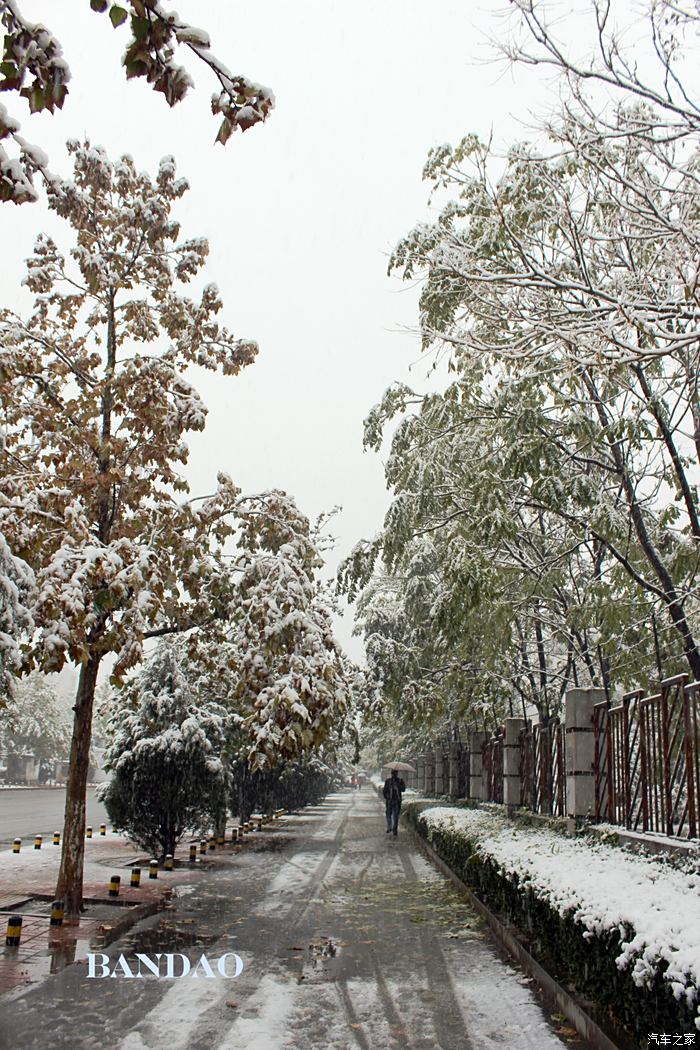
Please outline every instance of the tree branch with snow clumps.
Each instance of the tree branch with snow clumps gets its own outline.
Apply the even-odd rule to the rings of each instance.
[[[211,100],[212,113],[223,117],[215,140],[225,144],[235,130],[244,131],[265,120],[274,106],[274,96],[270,89],[240,74],[232,74],[211,50],[208,33],[186,23],[156,0],[125,0],[117,4],[105,0],[89,0],[93,11],[107,13],[115,31],[128,22],[129,37],[122,61],[128,79],[142,77],[173,106],[182,100],[193,85],[191,75],[174,60],[178,45],[190,52],[214,74],[218,87]],[[71,73],[58,39],[43,25],[30,23],[23,17],[17,0],[0,0],[0,20],[5,30],[3,54],[0,66],[0,91],[14,92],[27,101],[31,113],[61,109],[68,95]],[[38,199],[33,177],[39,172],[50,185],[54,177],[48,167],[49,159],[40,148],[29,143],[20,135],[20,122],[0,104],[0,200],[19,204]],[[10,156],[5,148],[10,140],[16,146],[16,156]]]

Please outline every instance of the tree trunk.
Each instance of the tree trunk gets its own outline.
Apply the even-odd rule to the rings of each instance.
[[[633,479],[628,472],[620,442],[608,436],[607,443],[630,512],[630,516],[639,544],[661,587],[661,595],[672,623],[682,637],[684,653],[694,680],[700,682],[700,651],[685,613],[685,600],[677,590],[671,573],[661,557],[648,531]],[[610,420],[603,400],[591,376],[584,371],[583,379],[594,405],[601,427],[606,434],[610,434]]]
[[[75,706],[65,807],[61,860],[55,897],[64,901],[66,916],[77,917],[83,909],[83,872],[85,841],[85,825],[86,793],[89,765],[93,703],[101,655],[93,653],[81,667]]]

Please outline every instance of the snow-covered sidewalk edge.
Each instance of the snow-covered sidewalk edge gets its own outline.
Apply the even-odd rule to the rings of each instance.
[[[587,837],[569,838],[551,829],[509,821],[503,814],[483,809],[409,803],[405,809],[409,820],[450,865],[460,851],[464,870],[469,871],[469,858],[484,863],[524,900],[529,894],[562,920],[572,920],[585,942],[614,947],[614,964],[641,991],[666,986],[677,1004],[678,1017],[692,1018],[699,1029],[698,994],[700,979],[700,874],[687,868],[670,866],[660,858],[644,856]]]

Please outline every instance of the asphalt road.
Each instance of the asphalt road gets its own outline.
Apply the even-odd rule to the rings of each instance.
[[[541,1004],[530,980],[500,955],[479,919],[452,885],[423,857],[409,833],[401,830],[397,839],[385,835],[382,810],[373,791],[339,793],[265,830],[228,864],[178,888],[172,906],[142,923],[107,950],[110,971],[121,955],[137,969],[135,954],[182,953],[196,969],[203,953],[214,970],[223,953],[238,953],[244,971],[236,979],[189,975],[176,980],[151,974],[132,980],[119,968],[117,979],[89,979],[85,962],[72,965],[0,1003],[0,1050],[153,1050],[484,1050],[556,1050],[585,1046]]]
[[[65,793],[63,788],[36,788],[16,789],[0,789],[0,845],[10,845],[14,838],[30,839],[37,834],[48,836],[63,829]],[[102,821],[109,822],[105,809],[94,797],[94,788],[88,788],[87,799],[87,823],[93,825],[96,831]]]

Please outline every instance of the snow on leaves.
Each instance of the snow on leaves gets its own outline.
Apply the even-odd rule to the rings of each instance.
[[[243,715],[247,739],[247,758],[252,770],[269,768],[281,760],[296,757],[323,742],[351,705],[353,679],[350,667],[333,635],[331,619],[315,574],[322,563],[319,552],[320,537],[286,494],[276,491],[241,503],[239,514],[241,523],[240,550],[232,568],[237,580],[237,596],[223,657],[232,671],[234,707]]]
[[[653,987],[658,982],[666,983],[677,1000],[683,998],[695,1015],[695,1024],[699,1029],[698,992],[700,985],[700,918],[696,904],[700,878],[693,866],[674,868],[664,859],[636,855],[621,848],[583,838],[568,838],[542,827],[517,827],[496,813],[478,809],[459,810],[436,806],[422,810],[420,817],[430,835],[436,828],[468,840],[477,853],[496,865],[504,876],[563,917],[571,917],[587,939],[602,938],[612,931],[620,932],[620,951],[615,961],[620,969],[629,971],[636,986]]]
[[[155,182],[136,170],[131,157],[112,163],[101,148],[71,142],[75,165],[74,181],[54,180],[48,193],[51,206],[75,230],[76,244],[66,256],[50,238],[41,236],[28,263],[27,284],[35,294],[35,309],[27,319],[0,310],[0,327],[5,348],[0,377],[5,435],[0,503],[0,522],[13,552],[35,568],[37,591],[33,612],[38,630],[30,656],[43,669],[58,670],[66,659],[84,661],[88,652],[115,653],[117,678],[140,659],[144,636],[155,630],[180,629],[184,622],[200,623],[225,613],[226,597],[209,582],[221,556],[217,551],[231,530],[225,519],[240,495],[228,476],[221,474],[214,494],[199,503],[177,497],[188,489],[177,468],[187,460],[186,432],[203,429],[207,410],[183,372],[193,364],[234,375],[255,356],[255,344],[238,340],[216,320],[223,303],[214,285],[207,285],[198,299],[187,298],[179,287],[198,273],[209,250],[204,239],[182,240],[170,210],[188,186],[176,176],[172,157],[162,162]]]
[[[244,131],[267,118],[274,105],[274,96],[269,89],[239,74],[232,74],[212,52],[208,35],[202,30],[187,24],[156,0],[124,0],[120,3],[111,3],[107,0],[89,0],[93,11],[107,13],[114,30],[123,26],[130,36],[122,60],[127,78],[142,77],[173,106],[184,98],[194,82],[186,69],[174,59],[179,46],[183,47],[209,68],[218,84],[210,104],[212,112],[223,117],[215,140],[224,144],[236,129]],[[15,92],[26,100],[32,113],[62,108],[68,93],[71,74],[58,40],[45,26],[28,22],[23,17],[17,0],[0,0],[0,20],[5,30],[3,54],[0,66],[0,91]],[[0,199],[20,204],[37,199],[33,176],[40,172],[49,186],[54,178],[48,167],[48,159],[41,149],[25,141],[20,134],[20,123],[0,105]],[[17,155],[9,156],[2,142],[13,141]]]
[[[225,740],[225,710],[214,703],[202,700],[189,674],[182,646],[178,641],[164,641],[145,663],[137,676],[123,691],[108,726],[110,743],[104,757],[105,767],[113,772],[113,777],[103,790],[102,797],[113,820],[131,833],[139,844],[162,855],[171,852],[186,828],[208,828],[211,813],[225,804],[226,774],[220,756]]]
[[[11,674],[19,670],[22,662],[22,655],[20,645],[21,639],[28,636],[33,629],[34,623],[29,607],[34,596],[35,575],[27,564],[12,554],[2,533],[0,531],[0,706],[3,698],[10,690]]]
[[[639,80],[641,67],[627,61],[604,18],[587,72],[579,71],[557,39],[544,1],[516,5],[533,37],[533,55],[514,44],[514,58],[553,66],[563,72],[564,105],[548,121],[537,144],[519,143],[501,157],[474,135],[432,150],[424,171],[442,208],[435,222],[419,224],[398,246],[389,268],[412,281],[423,276],[419,323],[424,348],[446,362],[451,381],[440,394],[420,395],[400,386],[391,388],[365,422],[365,444],[379,450],[387,421],[398,418],[384,472],[393,497],[380,537],[359,546],[341,570],[341,582],[351,597],[364,587],[358,608],[370,656],[395,711],[473,717],[458,697],[484,700],[491,693],[493,720],[536,706],[543,717],[555,713],[567,685],[588,681],[612,691],[688,669],[700,678],[697,577],[700,510],[696,481],[700,460],[698,255],[700,247],[697,108],[676,72],[698,15],[689,11],[682,31],[663,21],[669,5],[653,5],[650,28],[665,85],[659,92]],[[591,78],[618,90],[611,104],[586,95]],[[422,557],[426,537],[432,545],[432,562]]]

